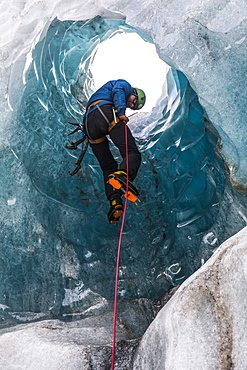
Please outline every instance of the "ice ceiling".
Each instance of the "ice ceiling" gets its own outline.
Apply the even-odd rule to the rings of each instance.
[[[239,15],[239,24],[222,24],[221,30],[217,22],[218,10],[214,19],[209,19],[210,9],[215,7],[215,2],[208,2],[205,13],[190,2],[191,18],[181,17],[184,23],[174,30],[178,19],[171,2],[167,2],[167,23],[157,22],[159,3],[146,1],[138,11],[131,2],[125,4],[129,23],[118,13],[114,13],[114,5],[108,2],[105,9],[88,3],[87,11],[77,3],[65,17],[64,8],[60,20],[56,18],[44,28],[39,40],[35,39],[42,27],[38,23],[31,33],[32,22],[28,23],[31,36],[19,35],[21,43],[11,44],[14,51],[5,57],[2,70],[12,64],[7,93],[10,110],[5,108],[5,121],[0,124],[3,133],[1,172],[4,176],[1,184],[4,194],[2,223],[5,231],[1,244],[0,257],[1,274],[0,303],[13,312],[51,312],[64,315],[76,313],[97,312],[104,307],[106,299],[112,299],[114,287],[116,250],[120,228],[107,224],[108,203],[104,199],[101,173],[98,165],[90,150],[86,154],[81,171],[72,178],[67,173],[73,169],[75,160],[64,146],[71,128],[68,122],[80,122],[85,104],[93,89],[90,65],[98,44],[118,32],[137,32],[147,41],[156,43],[159,53],[172,67],[167,74],[162,96],[151,113],[134,117],[130,125],[143,156],[143,163],[135,183],[141,192],[141,204],[129,206],[122,249],[120,275],[120,295],[124,298],[157,297],[170,287],[181,282],[192,273],[208,258],[221,242],[244,226],[243,207],[245,200],[232,189],[223,159],[227,160],[233,178],[242,186],[246,185],[245,161],[246,139],[241,133],[243,129],[242,116],[243,111],[241,89],[245,80],[239,77],[237,86],[232,78],[244,69],[243,50],[244,28]],[[31,2],[23,14],[33,17]],[[229,56],[238,60],[238,64],[233,64]],[[55,7],[58,16],[60,2]],[[185,75],[191,78],[191,85]],[[41,15],[47,11],[42,8]],[[206,24],[212,25],[210,31]],[[223,141],[222,151],[220,135]],[[231,121],[234,116],[234,126]]]

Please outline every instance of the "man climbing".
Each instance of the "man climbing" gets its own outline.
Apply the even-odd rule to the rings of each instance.
[[[98,160],[103,172],[106,195],[110,202],[110,209],[108,213],[108,217],[109,223],[117,223],[122,214],[123,210],[122,196],[127,182],[126,165],[125,126],[129,120],[125,112],[127,107],[136,110],[141,109],[145,103],[146,98],[145,94],[142,90],[132,87],[126,80],[120,79],[110,81],[105,84],[94,93],[88,102],[84,119],[84,125],[86,134],[91,147],[94,154]],[[141,155],[136,145],[135,140],[127,126],[128,144],[128,187],[130,191],[134,196],[138,195],[137,189],[133,186],[132,182],[136,176],[141,162]],[[109,142],[105,135],[109,135],[113,142],[119,150],[122,158],[122,161],[118,170],[118,165],[111,152],[109,146]]]

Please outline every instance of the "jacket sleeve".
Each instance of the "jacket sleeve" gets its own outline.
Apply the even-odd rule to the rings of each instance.
[[[117,114],[120,115],[125,115],[126,106],[128,97],[130,96],[133,91],[133,89],[130,84],[127,81],[120,79],[114,83],[112,90],[112,98],[114,105],[117,109]]]

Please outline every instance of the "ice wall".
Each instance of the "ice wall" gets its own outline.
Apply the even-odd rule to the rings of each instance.
[[[163,96],[152,113],[144,118],[133,120],[130,124],[143,154],[143,164],[136,182],[142,193],[142,202],[138,207],[130,204],[123,246],[120,285],[120,294],[127,299],[139,297],[157,297],[166,289],[182,281],[201,265],[221,242],[245,225],[243,207],[230,188],[218,148],[219,140],[217,132],[209,122],[210,118],[223,137],[223,148],[227,148],[235,173],[245,176],[242,169],[238,170],[237,162],[242,163],[240,152],[245,150],[241,144],[238,149],[219,126],[221,110],[226,111],[225,101],[218,103],[212,90],[206,100],[202,92],[215,81],[217,73],[209,66],[195,63],[199,57],[208,62],[211,57],[202,44],[191,60],[192,44],[187,45],[195,34],[190,22],[184,22],[190,14],[194,27],[199,27],[206,14],[210,17],[219,17],[218,11],[210,13],[213,3],[208,2],[203,10],[191,1],[184,10],[181,3],[162,4],[162,12],[158,11],[160,3],[144,2],[137,9],[133,1],[123,5],[107,2],[100,5],[56,2],[51,8],[48,2],[39,3],[14,4],[10,9],[13,13],[8,22],[16,15],[17,20],[2,42],[2,91],[7,92],[2,101],[2,149],[4,160],[1,164],[3,177],[1,186],[4,190],[2,221],[4,232],[1,244],[2,281],[1,302],[12,311],[32,311],[50,314],[97,313],[107,308],[106,298],[113,298],[114,270],[118,229],[106,224],[107,203],[102,200],[102,183],[100,171],[90,151],[86,155],[82,170],[75,179],[68,176],[74,160],[63,146],[69,129],[66,120],[79,120],[83,111],[83,104],[92,87],[90,72],[90,57],[100,41],[120,30],[128,32],[137,27],[146,39],[153,39],[161,56],[186,74],[194,89],[190,85],[184,74],[172,68],[168,74]],[[229,49],[234,48],[234,59],[239,56],[234,37],[229,28]],[[225,72],[225,78],[232,81],[236,72],[232,67]],[[228,56],[224,54],[215,60],[215,69]],[[235,24],[234,33],[241,34],[243,28]],[[225,127],[231,127],[232,112],[231,110]],[[92,19],[97,13],[114,20],[109,20],[99,17]],[[239,134],[241,127],[238,120],[237,129],[230,129]],[[82,86],[86,96],[77,95]],[[164,22],[162,15],[164,5],[167,9]],[[83,73],[79,74],[79,65],[83,66]],[[208,108],[205,113],[200,101]],[[80,20],[77,24],[67,19]],[[198,34],[198,40],[207,40]],[[239,113],[237,102],[233,107]],[[39,22],[34,21],[39,12]],[[75,100],[80,97],[81,105]]]
[[[244,293],[246,277],[246,246],[247,228],[245,228],[224,243],[220,247],[205,265],[184,283],[168,303],[159,313],[143,337],[132,369],[150,370],[159,369],[173,370],[188,369],[194,370],[199,368],[207,370],[220,368],[225,369],[233,367],[238,370],[246,368],[246,335],[245,331],[246,325],[246,297]],[[236,270],[238,276],[236,280]]]

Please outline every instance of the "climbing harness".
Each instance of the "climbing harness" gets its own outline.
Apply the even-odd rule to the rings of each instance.
[[[97,139],[93,139],[89,136],[87,126],[88,126],[87,117],[89,112],[91,108],[96,106],[97,110],[98,109],[102,116],[106,121],[108,125],[108,134],[116,124],[120,121],[118,117],[116,115],[116,111],[114,107],[112,107],[114,119],[111,121],[110,122],[98,104],[98,102],[104,101],[102,100],[98,100],[90,105],[87,109],[89,111],[86,113],[85,120],[85,126],[87,134],[89,137],[89,143],[93,144],[97,144],[102,142],[105,140],[105,136],[102,137]]]
[[[96,107],[100,112],[108,124],[108,132],[110,132],[115,125],[120,121],[118,117],[116,115],[116,111],[114,107],[112,107],[114,119],[113,121],[109,121],[102,110],[98,105],[99,101],[100,102],[104,100],[98,100],[93,103],[87,108],[88,113],[87,111],[85,118],[85,126],[87,133],[85,132],[84,125],[70,122],[67,123],[77,126],[71,133],[70,133],[66,136],[69,136],[77,132],[82,136],[77,142],[70,141],[70,145],[64,144],[65,148],[72,150],[77,149],[78,145],[84,143],[82,147],[81,153],[78,159],[75,163],[77,166],[74,171],[68,173],[72,176],[76,174],[80,169],[81,167],[81,163],[83,159],[88,147],[88,143],[94,144],[98,144],[104,141],[106,137],[104,136],[100,138],[96,139],[93,139],[89,136],[87,128],[87,116],[90,110],[91,109],[96,106]]]
[[[112,370],[114,370],[115,366],[115,362],[116,342],[116,336],[117,310],[118,288],[119,275],[120,257],[121,248],[123,233],[125,221],[127,210],[128,197],[126,197],[124,204],[124,208],[121,226],[117,252],[116,269],[115,281],[114,300],[113,324],[113,328],[112,349]],[[128,135],[127,126],[125,123],[125,137],[126,159],[126,173],[127,177],[125,193],[128,194],[128,182],[129,184],[128,177]]]

